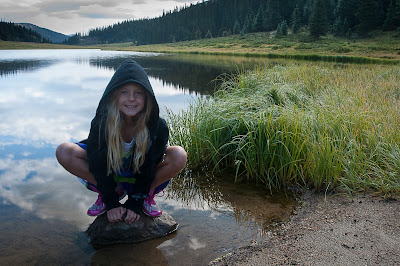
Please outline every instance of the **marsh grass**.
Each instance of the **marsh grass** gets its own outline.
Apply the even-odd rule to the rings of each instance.
[[[356,191],[372,189],[388,197],[398,196],[400,189],[400,140],[399,125],[400,117],[399,100],[400,68],[396,66],[372,65],[352,65],[320,63],[293,63],[284,66],[280,65],[269,68],[257,68],[252,71],[242,71],[236,75],[221,77],[223,83],[211,98],[193,101],[188,109],[178,114],[169,113],[168,119],[171,129],[171,143],[183,146],[188,152],[190,169],[200,168],[205,165],[217,172],[232,173],[236,181],[245,179],[260,182],[271,190],[279,189],[291,185],[310,187],[322,191],[342,188],[351,193]]]
[[[281,58],[303,60],[312,60],[336,62],[367,63],[378,63],[399,64],[400,39],[397,32],[380,32],[369,38],[349,39],[331,36],[332,35],[324,36],[317,40],[311,38],[308,32],[301,32],[278,38],[274,37],[275,32],[263,32],[259,33],[251,33],[243,35],[231,35],[231,36],[171,43],[136,46],[129,44],[111,44],[100,46],[103,49],[111,49],[128,50],[150,52],[185,53],[208,54],[218,55],[222,54],[227,55],[241,55],[274,58]]]
[[[85,46],[67,45],[60,44],[40,43],[26,42],[22,42],[4,41],[0,40],[0,50],[21,49],[92,49],[96,47]]]

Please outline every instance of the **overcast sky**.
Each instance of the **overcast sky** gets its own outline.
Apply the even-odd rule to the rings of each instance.
[[[73,34],[77,32],[85,33],[89,30],[98,27],[111,25],[119,21],[123,21],[127,19],[152,18],[156,17],[162,14],[163,10],[168,11],[178,7],[197,3],[200,0],[108,0],[0,0],[0,19],[3,21],[19,23],[23,22],[32,24],[65,34]]]

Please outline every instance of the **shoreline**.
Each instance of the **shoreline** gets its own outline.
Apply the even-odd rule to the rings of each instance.
[[[243,35],[232,35],[225,37],[219,37],[208,39],[203,39],[169,43],[138,45],[132,42],[103,44],[81,45],[48,44],[5,41],[0,41],[0,50],[9,49],[96,49],[118,51],[148,52],[186,54],[219,55],[242,56],[250,57],[275,58],[315,61],[324,61],[342,63],[400,64],[400,48],[399,33],[395,31],[389,32],[380,32],[369,38],[360,38],[350,39],[328,35],[322,36],[317,40],[311,40],[307,34],[303,33],[278,38],[268,33],[263,32],[257,33],[251,33]]]
[[[340,265],[396,265],[400,264],[400,206],[400,201],[395,199],[387,200],[372,194],[358,194],[351,197],[346,194],[331,194],[326,196],[305,189],[299,197],[300,203],[290,220],[272,231],[270,238],[264,242],[239,248],[234,251],[212,261],[209,265]]]

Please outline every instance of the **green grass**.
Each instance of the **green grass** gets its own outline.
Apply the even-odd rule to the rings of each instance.
[[[329,36],[323,36],[318,40],[312,39],[307,31],[303,31],[298,34],[291,34],[285,37],[275,38],[273,32],[254,33],[242,35],[233,35],[225,37],[161,44],[134,46],[130,43],[122,44],[112,44],[97,46],[103,49],[157,52],[191,53],[206,54],[222,54],[241,55],[262,56],[278,58],[285,58],[313,60],[313,58],[320,60],[338,61],[338,57],[343,62],[365,63],[366,62],[390,62],[400,64],[400,41],[399,34],[395,32],[380,32],[370,38],[350,39],[339,37]]]
[[[297,185],[314,188],[320,192],[335,189],[345,190],[350,193],[358,191],[373,190],[387,197],[399,196],[400,189],[400,86],[400,70],[399,66],[377,65],[353,65],[321,63],[306,63],[290,63],[272,68],[260,68],[224,78],[220,89],[210,99],[201,99],[191,104],[187,111],[176,114],[169,113],[168,118],[171,129],[171,143],[183,146],[188,152],[189,166],[192,170],[206,165],[215,171],[231,174],[238,180],[246,179],[262,183],[271,190]]]
[[[0,41],[0,49],[56,49],[95,48],[107,50],[139,51],[146,52],[186,53],[216,55],[252,56],[274,58],[288,58],[292,59],[326,61],[360,63],[379,63],[400,64],[400,40],[398,32],[379,32],[375,33],[368,38],[350,39],[328,35],[324,36],[317,40],[312,39],[307,30],[303,29],[300,33],[277,38],[274,36],[274,32],[265,32],[214,38],[180,42],[160,44],[136,46],[132,43],[118,43],[101,45],[85,46],[74,46],[51,44],[21,43]]]
[[[0,40],[0,50],[5,50],[26,49],[90,49],[95,48],[97,47],[87,46],[75,46],[71,45],[55,44],[42,43],[24,42],[20,42],[4,41]]]

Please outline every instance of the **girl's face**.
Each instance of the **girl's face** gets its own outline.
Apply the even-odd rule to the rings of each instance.
[[[124,115],[122,116],[130,117],[134,117],[143,110],[146,102],[146,93],[144,89],[139,85],[135,83],[128,83],[120,88],[118,92],[117,107],[119,111]]]

